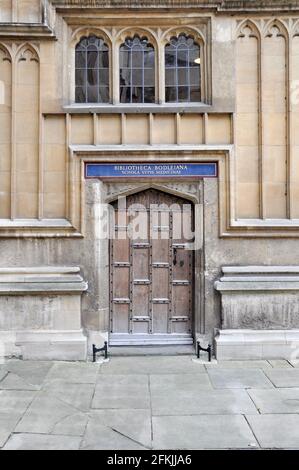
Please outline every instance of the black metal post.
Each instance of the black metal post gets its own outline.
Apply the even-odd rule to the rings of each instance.
[[[106,340],[104,343],[104,346],[101,348],[96,348],[96,347],[93,343],[93,362],[96,362],[96,354],[100,352],[104,352],[104,358],[107,359],[108,359],[108,344]]]
[[[200,353],[201,351],[209,353],[208,354],[208,357],[210,363],[212,359],[212,346],[210,343],[207,348],[203,348],[200,344],[199,340],[197,343],[197,358],[200,359]]]

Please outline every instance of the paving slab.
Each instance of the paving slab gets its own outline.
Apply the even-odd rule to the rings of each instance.
[[[31,384],[23,379],[23,378],[10,372],[8,372],[6,376],[0,383],[0,389],[5,390],[39,390],[41,386],[39,385]]]
[[[69,416],[55,424],[52,430],[52,434],[58,435],[73,436],[83,436],[85,432],[88,421],[88,414],[79,413]]]
[[[148,375],[99,375],[92,404],[92,408],[101,409],[148,409],[150,406],[149,381]]]
[[[291,368],[292,370],[293,366],[286,360],[281,360],[277,359],[279,360],[270,360],[268,361],[273,368]]]
[[[216,368],[227,369],[231,368],[234,369],[238,368],[243,369],[267,369],[271,368],[271,366],[268,361],[264,360],[252,360],[248,361],[242,360],[238,360],[240,361],[217,361],[217,363],[214,363],[206,364],[206,368]]]
[[[154,445],[156,449],[227,449],[252,448],[256,447],[255,436],[264,448],[299,448],[299,368],[294,368],[285,361],[235,361],[203,366],[192,362],[191,356],[165,357],[152,356],[148,357],[114,357],[108,364],[62,363],[8,361],[0,367],[0,433],[0,448],[23,449],[108,449],[141,450],[150,448]],[[152,439],[151,416],[154,424]]]
[[[11,412],[10,413],[4,412],[0,412],[0,448],[3,447],[6,442],[15,428],[21,416],[20,414]]]
[[[7,374],[7,370],[3,367],[0,366],[0,383]]]
[[[257,414],[256,408],[245,390],[229,390],[225,389],[219,390],[201,390],[187,391],[180,393],[175,389],[170,390],[152,389],[151,394],[152,407],[153,415],[193,415],[209,414],[213,415],[230,414]]]
[[[4,390],[0,390],[0,412],[6,412],[17,413],[21,414],[24,413],[36,395],[36,392],[28,391],[18,391]]]
[[[298,387],[299,389],[299,369],[292,368],[294,369],[276,368],[278,369],[270,369],[265,372],[268,377],[275,386],[275,387],[282,388]]]
[[[134,449],[138,450],[151,448],[151,418],[149,410],[103,410],[91,412],[84,439],[81,448],[86,450],[123,449]]]
[[[295,368],[299,368],[299,360],[297,359],[293,361],[291,359],[290,362],[291,366]]]
[[[94,392],[95,386],[94,384],[82,383],[84,384],[61,382],[63,381],[55,381],[51,382],[47,382],[44,387],[44,391],[46,391],[48,395],[58,398],[62,402],[71,406],[79,411],[87,411],[91,408],[91,403]]]
[[[154,357],[156,356],[142,357],[137,356],[135,357],[114,357],[109,363],[102,366],[100,370],[100,374],[135,374],[184,374],[205,373],[205,369],[203,365],[195,363],[192,360],[193,356],[166,356]]]
[[[265,414],[281,414],[283,413],[288,414],[299,413],[299,389],[293,388],[288,389],[283,387],[282,389],[264,390],[247,390],[250,396],[254,402],[260,413]]]
[[[18,422],[21,418],[23,414],[34,398],[35,394],[34,392],[26,391],[6,391],[1,390],[0,393],[0,449],[5,443],[10,435],[14,430]]]
[[[32,403],[18,424],[15,431],[19,433],[50,434],[56,429],[58,424],[73,416],[78,415],[78,410],[55,397],[45,392],[40,392],[36,398]],[[79,429],[77,432],[79,436],[81,432],[81,423],[79,423]]]
[[[13,434],[10,438],[2,450],[78,450],[80,446],[81,441],[81,437],[60,436],[50,435],[28,434]]]
[[[22,379],[29,384],[34,385],[41,385],[50,370],[53,366],[53,362],[37,361],[29,361],[11,360],[6,361],[4,366],[7,371],[12,373],[18,376]]]
[[[96,363],[54,363],[46,378],[46,382],[57,381],[61,381],[71,383],[88,383],[95,384],[100,365]]]
[[[299,449],[299,415],[297,414],[292,415],[290,414],[283,415],[273,414],[267,415],[247,416],[247,419],[261,447],[270,449]]]
[[[258,445],[251,430],[243,416],[213,415],[215,416],[201,416],[200,418],[195,416],[165,416],[153,417],[153,445],[154,449],[178,449],[182,450],[211,449],[240,449],[257,448]]]
[[[177,390],[178,392],[191,391],[195,391],[200,389],[207,390],[212,390],[212,386],[208,374],[202,374],[169,374],[161,375],[163,374],[153,375],[150,376],[150,384],[151,390]]]
[[[270,388],[274,388],[272,384],[266,376],[265,376],[263,371],[259,369],[233,369],[213,368],[209,368],[208,373],[212,384],[215,389],[237,389],[260,388],[264,389]]]

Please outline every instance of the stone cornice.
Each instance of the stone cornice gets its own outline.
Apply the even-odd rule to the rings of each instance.
[[[58,8],[112,8],[125,9],[129,8],[140,9],[180,8],[188,9],[193,8],[204,10],[213,10],[217,12],[243,12],[282,11],[286,12],[293,11],[299,11],[299,0],[83,0],[49,0]]]
[[[223,275],[219,280],[215,282],[215,289],[223,293],[233,292],[262,291],[299,291],[299,266],[228,266],[222,268]]]
[[[43,294],[46,292],[49,294],[60,293],[73,294],[82,293],[88,289],[88,284],[85,282],[80,274],[80,267],[25,267],[23,268],[0,268],[0,295],[32,295]]]
[[[22,40],[27,39],[46,39],[55,40],[56,37],[53,31],[48,25],[44,24],[36,23],[37,24],[32,23],[28,24],[22,23],[0,23],[0,38],[12,38],[10,37],[16,38],[20,37]]]

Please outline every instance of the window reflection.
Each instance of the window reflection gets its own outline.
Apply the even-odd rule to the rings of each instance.
[[[76,47],[75,67],[76,71],[75,79],[76,87],[75,99],[77,103],[109,103],[109,49],[104,40],[95,36],[83,37]]]
[[[200,54],[200,47],[191,36],[186,36],[185,34],[181,34],[177,37],[171,38],[170,43],[165,46],[165,86],[166,102],[201,102],[201,77]]]
[[[127,38],[120,48],[120,99],[121,103],[155,103],[155,51],[153,46],[149,43],[147,38],[136,35],[132,38]]]

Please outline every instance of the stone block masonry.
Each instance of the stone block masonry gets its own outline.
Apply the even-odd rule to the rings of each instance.
[[[23,268],[0,268],[0,357],[18,356],[24,359],[79,360],[85,360],[87,353],[87,341],[82,331],[81,322],[81,294],[87,290],[87,286],[80,274],[80,269],[76,267],[41,267],[33,268],[25,267]]]

